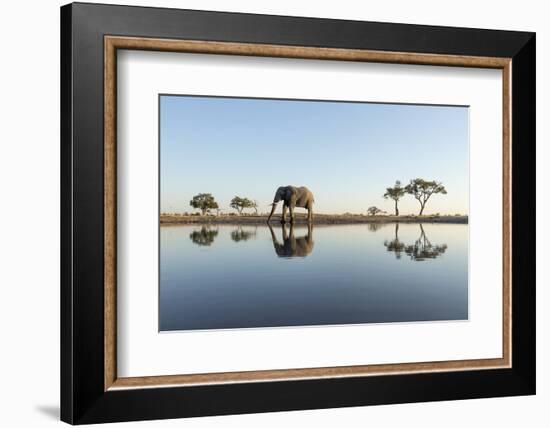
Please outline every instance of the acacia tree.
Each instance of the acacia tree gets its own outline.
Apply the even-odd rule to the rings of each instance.
[[[367,211],[369,214],[369,215],[373,216],[375,215],[383,212],[384,211],[375,206],[372,206],[368,208]]]
[[[427,202],[433,194],[448,194],[445,188],[441,182],[432,181],[428,181],[420,178],[415,179],[410,181],[410,182],[405,188],[406,192],[414,196],[414,198],[418,200],[420,205],[420,210],[419,215],[422,215]]]
[[[258,204],[257,200],[252,200],[254,201],[250,201],[252,202],[251,207],[252,208],[255,210],[255,214],[258,215]]]
[[[382,196],[386,199],[390,199],[394,200],[395,206],[395,215],[399,217],[398,201],[405,195],[406,191],[401,185],[401,183],[398,179],[393,187],[386,188],[386,193]]]
[[[190,206],[197,209],[200,209],[203,216],[210,210],[219,208],[218,204],[210,193],[201,193],[194,196],[190,202]]]
[[[236,209],[239,213],[239,215],[242,215],[242,211],[247,208],[251,208],[255,205],[254,204],[250,199],[246,198],[242,198],[238,196],[236,196],[231,200],[230,205],[230,207]]]

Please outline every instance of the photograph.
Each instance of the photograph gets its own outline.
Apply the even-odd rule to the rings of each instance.
[[[469,321],[469,260],[469,107],[465,105],[435,105],[188,95],[159,93],[159,332],[417,322]]]

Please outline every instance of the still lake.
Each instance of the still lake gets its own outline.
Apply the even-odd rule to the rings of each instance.
[[[309,228],[305,225],[286,227],[273,223],[271,229],[265,225],[173,225],[160,227],[160,318],[160,331],[376,323],[423,321],[462,320],[468,319],[468,224],[425,224],[412,223],[390,224],[316,225]]]

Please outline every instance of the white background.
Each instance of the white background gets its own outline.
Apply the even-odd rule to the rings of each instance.
[[[117,260],[118,324],[118,375],[122,377],[373,364],[497,358],[502,357],[502,262],[496,258],[487,263],[485,257],[487,241],[494,245],[494,253],[500,254],[502,246],[502,223],[493,208],[502,204],[502,70],[408,65],[335,62],[274,58],[259,58],[134,51],[123,51],[118,54],[117,78],[118,162],[118,256]],[[398,323],[282,328],[242,329],[158,334],[158,131],[158,93],[244,96],[436,104],[469,105],[470,157],[470,208],[469,321]]]
[[[0,175],[2,208],[0,212],[0,294],[0,322],[2,337],[2,350],[0,354],[2,425],[10,427],[40,427],[58,425],[59,386],[59,43],[59,1],[4,2],[1,9],[2,57],[0,97],[2,124],[0,128]],[[547,196],[550,173],[546,166],[550,160],[548,119],[549,74],[550,29],[548,25],[549,14],[541,0],[507,1],[464,0],[458,3],[443,3],[439,1],[405,0],[383,2],[282,0],[261,2],[232,0],[160,1],[126,1],[135,4],[306,16],[537,31],[537,81],[538,199],[538,288],[537,292],[538,396],[324,410],[133,423],[123,426],[226,427],[333,426],[360,427],[369,426],[446,427],[485,426],[514,427],[520,426],[541,427],[548,425],[548,404],[550,400],[550,369],[549,365],[550,319],[547,309],[549,297],[550,269],[543,261],[548,252],[542,245],[550,239],[549,226],[541,221],[550,203],[542,197]]]

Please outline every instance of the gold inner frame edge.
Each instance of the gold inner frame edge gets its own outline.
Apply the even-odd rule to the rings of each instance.
[[[104,41],[104,390],[213,384],[351,377],[416,373],[505,368],[511,367],[511,316],[511,192],[512,176],[511,153],[511,58],[434,54],[280,45],[166,39],[133,37],[105,36]],[[116,65],[118,49],[269,57],[406,64],[486,68],[502,69],[503,87],[503,281],[503,349],[501,358],[410,363],[363,365],[270,370],[117,378],[116,353],[117,332],[116,315],[116,224],[117,155],[116,144],[116,96],[117,80]]]

